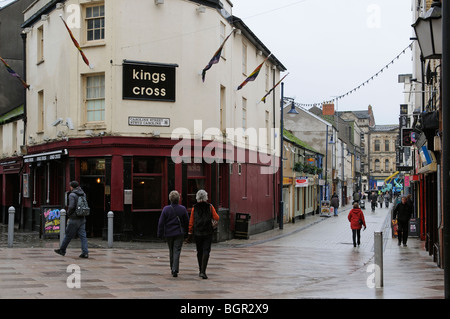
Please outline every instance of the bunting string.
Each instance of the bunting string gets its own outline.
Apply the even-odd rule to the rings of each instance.
[[[389,68],[389,66],[394,64],[403,54],[405,54],[408,49],[412,49],[412,46],[414,42],[412,42],[400,53],[380,70],[368,79],[359,85],[355,87],[351,90],[341,95],[337,96],[330,100],[320,102],[312,103],[296,103],[297,105],[308,108],[311,107],[316,106],[320,106],[320,107],[324,104],[330,104],[334,103],[339,100],[352,94],[359,90],[366,85],[367,85],[371,82],[382,73]]]

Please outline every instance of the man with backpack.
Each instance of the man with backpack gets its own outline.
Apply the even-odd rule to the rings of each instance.
[[[86,216],[88,216],[90,211],[86,199],[86,195],[79,185],[78,181],[73,181],[69,184],[71,192],[70,191],[68,198],[68,208],[67,213],[68,221],[65,236],[61,245],[60,248],[55,250],[56,253],[64,256],[66,252],[67,247],[72,239],[73,239],[77,233],[81,241],[81,248],[82,252],[79,258],[88,258],[88,244],[86,232]],[[64,225],[61,225],[62,228]]]

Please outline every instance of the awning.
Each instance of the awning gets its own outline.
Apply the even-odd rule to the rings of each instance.
[[[61,150],[43,153],[30,155],[27,155],[23,157],[25,163],[30,163],[43,162],[61,159],[63,155],[64,156],[68,155],[68,149],[63,149],[65,150]]]

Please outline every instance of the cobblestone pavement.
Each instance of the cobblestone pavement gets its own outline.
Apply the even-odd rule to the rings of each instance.
[[[438,268],[424,248],[424,243],[416,238],[409,238],[408,247],[398,247],[396,238],[392,240],[389,225],[388,210],[384,208],[372,213],[365,209],[367,230],[362,233],[361,247],[353,248],[347,215],[349,210],[343,209],[338,217],[309,216],[293,224],[285,224],[283,230],[276,229],[253,236],[248,240],[235,239],[213,245],[208,271],[209,280],[199,278],[194,244],[183,245],[179,277],[173,278],[170,274],[168,252],[164,243],[133,243],[114,242],[114,248],[108,249],[105,241],[89,239],[90,259],[80,259],[79,239],[72,242],[65,257],[55,254],[52,250],[58,247],[58,240],[41,240],[33,233],[16,232],[13,248],[7,248],[6,243],[7,234],[2,231],[0,239],[0,298],[42,299],[53,298],[94,298],[213,299],[294,299],[298,298],[381,299],[440,299],[444,297],[443,270]],[[371,288],[373,276],[368,270],[373,263],[373,233],[381,230],[384,237],[384,288]],[[78,283],[79,278],[80,288],[71,288]]]

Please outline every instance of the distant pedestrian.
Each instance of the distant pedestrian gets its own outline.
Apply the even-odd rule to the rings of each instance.
[[[169,248],[169,255],[171,272],[173,277],[177,277],[179,272],[179,265],[181,252],[184,239],[187,234],[189,223],[189,218],[185,206],[179,205],[180,195],[176,190],[170,192],[169,197],[170,205],[164,207],[159,220],[157,232],[158,237],[165,238]]]
[[[189,224],[189,237],[194,236],[196,245],[198,266],[199,266],[199,277],[207,280],[206,269],[210,255],[213,232],[212,220],[219,221],[219,217],[213,206],[207,202],[208,198],[208,193],[204,190],[199,190],[196,195],[197,204],[194,205],[192,209]]]
[[[360,234],[362,227],[363,226],[364,226],[364,230],[366,229],[366,225],[364,215],[362,211],[359,207],[358,203],[355,202],[353,205],[353,209],[351,209],[348,215],[348,220],[349,220],[352,231],[353,246],[356,247],[356,245],[360,246]]]
[[[398,229],[397,234],[398,232],[398,243],[399,247],[402,243],[405,248],[407,245],[409,223],[412,213],[412,209],[410,205],[408,205],[406,196],[402,196],[401,201],[394,209],[393,214],[393,219],[397,221]]]
[[[377,203],[377,196],[375,192],[372,192],[370,196],[369,194],[369,199],[371,203],[371,206],[372,212],[375,212],[375,210]]]
[[[78,181],[72,181],[69,185],[71,191],[68,196],[68,204],[67,217],[69,218],[66,229],[65,236],[61,245],[60,248],[55,250],[56,253],[64,256],[66,253],[66,249],[70,242],[77,234],[81,241],[81,248],[82,252],[79,258],[88,258],[88,242],[86,232],[86,220],[85,216],[77,216],[76,211],[78,202],[78,198],[86,195],[79,185]],[[62,224],[61,227],[65,227]]]
[[[334,209],[334,216],[338,216],[339,200],[339,198],[335,191],[331,198],[330,204]]]
[[[378,198],[379,199],[377,199],[380,206],[381,209],[383,204],[384,199],[381,193],[380,195],[379,193]]]

